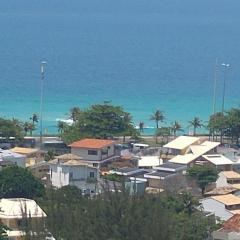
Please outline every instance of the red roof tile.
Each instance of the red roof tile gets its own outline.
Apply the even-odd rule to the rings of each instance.
[[[234,215],[224,223],[222,229],[230,231],[240,232],[240,214],[236,214]]]
[[[80,148],[85,148],[100,149],[106,146],[110,145],[114,143],[115,142],[111,140],[95,139],[84,139],[74,142],[68,146],[71,146],[69,147]]]

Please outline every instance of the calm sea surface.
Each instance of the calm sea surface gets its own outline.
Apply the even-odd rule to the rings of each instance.
[[[216,56],[220,63],[224,62],[232,64],[226,76],[226,107],[239,106],[240,78],[240,0],[111,0],[0,0],[0,82],[1,86],[0,99],[0,116],[13,117],[28,120],[31,114],[39,111],[40,99],[40,63],[43,60],[48,62],[44,90],[44,125],[50,133],[56,131],[56,118],[67,118],[67,112],[72,106],[79,105],[82,109],[93,103],[99,103],[108,100],[115,104],[121,105],[133,115],[136,125],[140,121],[144,121],[147,126],[154,126],[153,122],[149,121],[149,115],[158,108],[164,111],[167,118],[166,124],[178,119],[186,128],[191,117],[198,116],[206,121],[212,110],[214,67]],[[217,90],[217,110],[220,110],[222,94],[223,67],[219,66],[217,76],[218,81]]]

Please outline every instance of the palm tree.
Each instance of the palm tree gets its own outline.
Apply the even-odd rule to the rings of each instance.
[[[144,122],[142,121],[140,121],[139,126],[139,131],[143,133],[144,129]]]
[[[174,137],[176,137],[176,133],[179,131],[183,131],[181,124],[177,121],[176,121],[171,125],[170,129],[171,127],[171,131],[174,135]]]
[[[32,136],[32,132],[36,129],[34,124],[30,123],[28,125],[28,129],[30,133],[31,137]]]
[[[123,117],[122,115],[122,119],[123,123],[122,121],[123,127],[124,130],[125,128],[125,131],[123,131],[123,141],[124,143],[126,139],[126,135],[131,133],[129,131],[129,126],[132,122],[132,116],[128,113],[124,113]]]
[[[58,131],[60,134],[61,136],[63,132],[65,127],[66,127],[66,123],[62,122],[63,121],[58,121],[57,128],[58,126]]]
[[[150,120],[151,120],[155,121],[157,130],[159,127],[159,122],[164,122],[162,121],[166,118],[165,117],[162,111],[158,110],[157,110],[150,116]]]
[[[36,122],[37,124],[39,120],[38,118],[38,115],[35,113],[34,112],[30,118],[31,121],[32,119],[32,123],[34,126]]]
[[[27,122],[25,122],[23,126],[23,127],[25,134],[26,136],[29,130],[29,123]]]
[[[74,107],[70,109],[70,118],[74,121],[72,122],[76,122],[79,115],[80,115],[81,111],[79,107]]]
[[[190,122],[189,120],[190,126],[192,126],[194,130],[193,134],[195,137],[196,133],[196,129],[198,128],[201,128],[203,126],[202,121],[202,119],[201,121],[198,117],[194,117]]]

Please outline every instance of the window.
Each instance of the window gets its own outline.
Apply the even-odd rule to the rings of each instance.
[[[98,163],[93,163],[93,167],[98,167]]]
[[[90,178],[94,178],[94,172],[90,172]]]
[[[73,172],[69,172],[69,179],[73,179]]]
[[[88,155],[98,155],[98,152],[95,150],[88,150]]]
[[[102,155],[107,155],[108,154],[108,150],[107,149],[103,149],[102,151]]]

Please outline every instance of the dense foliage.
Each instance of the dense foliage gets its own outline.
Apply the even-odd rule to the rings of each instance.
[[[44,192],[44,186],[26,169],[15,166],[11,166],[5,168],[0,171],[0,198],[28,198],[32,199],[33,198],[42,196]]]
[[[203,194],[207,185],[212,182],[215,182],[217,179],[218,174],[216,169],[212,167],[207,166],[195,165],[193,167],[188,169],[187,172],[188,176],[196,181],[198,185],[202,190],[202,194]]]
[[[69,143],[75,140],[86,137],[105,138],[117,136],[131,135],[135,130],[131,122],[131,116],[126,112],[119,106],[114,106],[108,103],[102,104],[96,104],[89,107],[88,109],[80,111],[80,109],[74,113],[74,122],[72,126],[65,126],[62,132],[62,137],[65,142]]]
[[[212,115],[210,117],[208,126],[212,135],[214,136],[219,135],[221,136],[221,142],[223,136],[226,136],[230,138],[232,142],[239,143],[240,131],[240,109],[238,108],[233,108],[223,113],[219,112]]]
[[[46,223],[48,231],[51,232],[56,239],[73,240],[71,239],[82,240],[150,240],[193,240],[191,239],[200,240],[205,239],[214,226],[209,219],[205,218],[196,208],[198,204],[189,194],[183,194],[177,197],[169,197],[161,195],[137,195],[131,196],[126,192],[106,192],[93,199],[82,197],[78,190],[73,187],[65,187],[58,190],[51,190],[47,193],[45,198],[39,201],[40,206],[44,209],[48,216]]]
[[[11,137],[15,137],[17,139],[22,139],[23,135],[23,124],[19,121],[15,119],[9,120],[11,119],[0,118],[0,137],[2,137],[7,138],[7,139]]]
[[[7,240],[8,239],[6,234],[7,228],[7,227],[0,223],[0,240]]]

